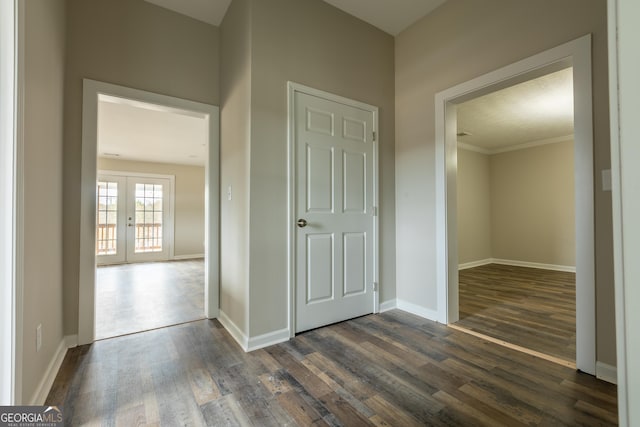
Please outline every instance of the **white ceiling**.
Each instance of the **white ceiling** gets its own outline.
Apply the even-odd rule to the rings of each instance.
[[[369,23],[394,36],[445,2],[447,0],[323,0],[344,11]],[[145,1],[214,25],[219,26],[223,19],[231,0],[145,0]]]
[[[458,141],[491,152],[499,151],[509,147],[538,142],[552,142],[573,134],[573,90],[572,67],[556,72],[467,101],[457,106],[457,133],[466,132],[471,135],[458,137]]]
[[[171,110],[161,106],[100,95],[98,106],[98,157],[137,161],[204,166],[208,136],[208,120],[202,116],[187,111]]]

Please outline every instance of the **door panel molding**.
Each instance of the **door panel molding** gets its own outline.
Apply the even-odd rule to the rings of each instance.
[[[373,265],[371,269],[372,283],[364,283],[365,289],[373,290],[372,312],[379,312],[379,288],[373,284],[379,282],[379,263],[378,172],[378,153],[379,141],[374,137],[378,134],[378,108],[374,106],[289,81],[287,86],[288,96],[288,267],[288,304],[289,308],[288,319],[289,333],[292,338],[297,330],[296,321],[296,284],[298,273],[296,266],[297,248],[297,209],[301,201],[298,200],[296,179],[300,161],[296,145],[296,94],[304,94],[363,110],[372,115],[372,129],[367,129],[366,124],[352,117],[346,117],[336,122],[335,114],[310,107],[305,118],[305,130],[329,137],[339,135],[355,143],[366,141],[368,132],[372,135],[373,152],[371,163],[372,199],[359,201],[356,206],[349,206],[350,210],[360,210],[360,203],[364,204],[364,210],[372,213],[372,252],[371,257]],[[343,204],[344,192],[355,188],[359,184],[356,179],[366,179],[354,176],[345,188],[338,188],[328,193],[329,201],[323,200],[322,206],[315,206],[323,211],[335,211],[337,202],[341,207],[341,211],[345,210]],[[336,241],[337,249],[342,253],[345,248],[343,231],[336,231],[339,233],[332,240]],[[351,299],[362,293],[353,288],[338,290],[341,295]],[[337,167],[334,162],[338,162],[343,173],[344,161],[342,154],[337,159],[332,150],[331,157],[332,167]],[[362,279],[354,273],[348,277],[352,286],[355,280]],[[312,211],[314,206],[311,200],[303,200],[304,204]],[[309,161],[309,153],[315,148],[307,144],[307,156],[305,161]],[[356,251],[352,245],[346,245],[353,257]],[[325,235],[328,230],[318,230],[318,233]],[[340,271],[341,280],[345,273]],[[342,260],[345,255],[341,253],[340,257]],[[362,173],[367,174],[366,168]]]

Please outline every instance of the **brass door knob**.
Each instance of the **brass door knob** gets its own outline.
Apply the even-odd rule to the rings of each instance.
[[[306,220],[304,219],[298,219],[297,222],[297,226],[301,228],[306,227],[308,224]]]

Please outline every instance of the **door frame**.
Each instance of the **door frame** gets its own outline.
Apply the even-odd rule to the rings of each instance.
[[[175,182],[175,175],[132,172],[107,170],[97,170],[97,177],[102,176],[110,176],[124,178],[126,183],[126,177],[141,178],[164,179],[169,181],[169,187],[168,191],[169,197],[169,208],[165,218],[168,218],[166,229],[168,244],[168,259],[173,261],[175,254]],[[125,214],[128,208],[128,187],[125,192],[127,196],[127,200],[125,200]],[[120,262],[107,262],[98,265],[105,265],[116,264]],[[126,253],[124,263],[128,263]]]
[[[296,329],[295,320],[296,282],[296,231],[295,218],[297,197],[296,174],[297,174],[296,161],[295,113],[296,109],[295,96],[297,92],[321,98],[371,112],[373,116],[373,131],[376,136],[373,140],[373,217],[373,278],[375,284],[373,293],[373,313],[379,313],[379,297],[380,293],[379,270],[379,170],[379,155],[378,108],[374,106],[293,82],[287,81],[288,119],[287,125],[288,157],[288,171],[287,178],[288,202],[287,225],[287,258],[288,262],[287,275],[288,297],[288,325],[290,337],[294,337]]]
[[[578,369],[596,376],[595,266],[594,231],[594,185],[592,108],[591,33],[582,37],[437,93],[435,97],[436,131],[436,229],[438,321],[445,324],[456,322],[459,318],[458,297],[457,210],[456,195],[457,157],[455,105],[465,101],[569,66],[573,66],[574,108],[575,207],[576,247],[576,364]]]
[[[98,104],[100,96],[111,96],[158,105],[166,111],[188,112],[208,120],[209,142],[207,146],[205,173],[205,314],[207,318],[217,318],[219,314],[219,206],[220,202],[219,175],[219,107],[207,104],[83,78],[82,164],[81,179],[79,277],[78,326],[78,342],[82,345],[95,341],[95,286],[96,266],[95,243],[96,212],[97,146]]]

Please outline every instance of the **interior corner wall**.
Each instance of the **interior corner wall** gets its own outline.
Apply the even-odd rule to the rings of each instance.
[[[97,166],[99,170],[169,175],[175,176],[174,225],[174,257],[198,257],[204,254],[205,185],[205,168],[200,166],[145,162],[106,158],[98,158]]]
[[[64,103],[64,213],[63,230],[65,238],[63,244],[64,270],[64,329],[66,335],[78,334],[79,266],[79,227],[81,182],[82,96],[83,78],[96,80],[219,106],[219,28],[184,16],[141,0],[66,0],[66,61]]]
[[[249,0],[232,0],[221,26],[221,196],[221,269],[220,304],[221,314],[227,317],[243,335],[248,336],[249,296],[249,217],[250,195],[249,180],[251,132],[251,20],[251,5]]]
[[[595,209],[597,360],[612,366],[616,364],[611,203],[611,193],[601,191],[601,170],[610,168],[607,51],[607,14],[605,0],[541,0],[534,2],[515,2],[508,0],[449,0],[396,37],[396,86],[396,172],[397,293],[399,298],[430,310],[437,310],[435,203],[435,94],[484,74],[590,33],[593,41],[592,49]]]
[[[491,241],[492,230],[491,225],[491,193],[490,156],[479,152],[458,148],[457,153],[458,169],[457,182],[457,214],[458,236],[458,258],[459,264],[463,264],[486,260],[492,258]]]
[[[24,213],[23,217],[24,239],[22,251],[24,268],[23,275],[22,396],[16,396],[17,404],[40,404],[33,401],[41,382],[64,339],[63,322],[62,248],[63,196],[63,161],[62,157],[63,137],[63,105],[65,42],[65,0],[31,0],[25,2],[24,33],[24,107],[23,111],[24,129],[23,139],[24,147],[23,169],[24,189]],[[36,327],[42,324],[42,348],[36,352]]]
[[[380,229],[380,267],[381,301],[395,299],[395,242],[394,95],[394,37],[319,0],[254,0],[252,19],[251,129],[250,278],[250,337],[288,328],[287,251],[288,208],[287,195],[288,170],[287,155],[287,81],[292,81],[379,107]]]
[[[574,178],[574,157],[573,140],[490,155],[491,189],[491,230],[492,258],[573,267],[575,266],[575,201]]]

